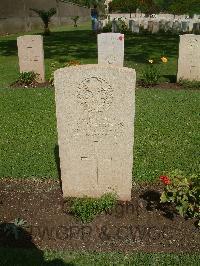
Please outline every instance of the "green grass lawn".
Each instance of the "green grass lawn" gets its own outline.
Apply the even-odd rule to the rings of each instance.
[[[189,173],[199,173],[199,162],[200,140],[199,124],[200,94],[198,91],[182,91],[146,89],[138,89],[136,92],[136,109],[135,132],[134,159],[134,177],[137,181],[150,180],[154,180],[164,171],[179,169]],[[56,147],[57,143],[56,121],[55,112],[54,89],[0,89],[0,117],[1,121],[0,136],[1,160],[0,177],[58,177],[58,172],[56,163],[58,155]]]
[[[32,251],[34,250],[12,249],[6,249],[0,248],[0,256],[1,266],[28,266],[26,265],[35,266],[43,265],[50,266],[94,266],[104,266],[108,265],[112,266],[116,265],[117,266],[121,265],[122,266],[128,265],[137,266],[150,266],[148,265],[157,266],[167,266],[171,265],[176,266],[189,266],[187,265],[195,266],[199,266],[200,254],[153,254],[137,253],[133,254],[113,253],[100,253],[90,252],[92,253],[84,252],[55,252],[47,251],[43,252],[38,250]]]
[[[54,89],[50,88],[36,89],[12,89],[8,86],[19,76],[17,53],[16,37],[22,34],[0,37],[0,119],[1,123],[0,132],[0,178],[7,177],[17,178],[22,177],[27,178],[32,177],[43,178],[47,177],[58,178],[58,156],[54,93]],[[179,91],[155,89],[136,89],[136,109],[133,178],[138,182],[147,180],[153,181],[164,171],[179,169],[189,173],[199,173],[200,143],[199,118],[200,104],[200,91],[184,90]],[[67,253],[30,251],[20,250],[0,249],[0,265],[7,265],[199,265],[199,255],[145,254],[140,253],[132,255],[127,255],[120,253],[101,254],[95,253]],[[91,63],[97,63],[97,50],[96,37],[92,35],[89,27],[86,23],[76,29],[70,26],[54,29],[51,36],[44,38],[46,76],[47,80],[51,73],[51,63],[56,61],[59,66],[70,60],[79,60],[82,64]],[[135,36],[127,35],[125,42],[125,65],[136,69],[139,78],[142,70],[148,58],[158,58],[164,54],[169,58],[168,64],[161,66],[162,78],[166,80],[174,80],[176,76],[178,49],[178,37],[165,35],[141,36]]]
[[[18,64],[16,38],[22,34],[0,37],[0,109],[1,127],[0,132],[1,158],[0,177],[58,177],[57,160],[58,155],[56,147],[57,139],[54,94],[54,89],[8,89],[9,85],[18,77]],[[146,89],[136,90],[136,111],[134,157],[134,177],[136,181],[153,180],[162,172],[178,168],[188,173],[199,173],[199,146],[200,134],[198,129],[199,125],[199,107],[200,95],[198,91],[182,91]],[[91,34],[90,25],[84,24],[76,29],[71,26],[67,26],[54,29],[51,35],[44,38],[46,75],[49,79],[51,72],[51,63],[56,61],[59,66],[73,59],[80,60],[82,64],[91,63],[97,63],[97,48],[96,37]],[[128,35],[125,39],[125,65],[136,68],[138,76],[148,58],[158,58],[163,54],[169,57],[169,63],[160,67],[163,72],[163,78],[171,78],[176,75],[178,48],[178,37],[163,35]]]

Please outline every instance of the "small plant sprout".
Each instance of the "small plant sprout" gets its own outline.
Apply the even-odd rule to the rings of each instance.
[[[144,69],[142,73],[142,83],[147,87],[155,85],[157,85],[161,77],[159,64],[158,64],[160,61],[160,59],[162,63],[165,64],[168,62],[168,58],[164,56],[163,56],[158,60],[159,59],[150,58],[147,60],[148,64]]]
[[[96,215],[101,213],[105,211],[109,211],[113,208],[114,208],[117,202],[117,195],[114,193],[105,193],[104,195],[99,198],[91,198],[87,197],[83,198],[76,198],[72,200],[70,209],[73,214],[78,218],[80,218],[83,223],[86,223],[92,221],[95,217]]]
[[[70,18],[72,19],[74,23],[74,27],[78,27],[77,23],[80,17],[79,16],[75,16]]]
[[[38,75],[38,74],[32,71],[28,72],[24,72],[20,73],[17,80],[16,79],[16,83],[17,83],[24,86],[31,86],[35,81],[36,83],[36,79]]]
[[[19,240],[21,235],[22,231],[21,229],[26,226],[26,221],[20,218],[18,218],[13,221],[15,222],[9,223],[4,225],[3,230],[4,233],[9,237],[9,236],[14,237],[15,240]]]

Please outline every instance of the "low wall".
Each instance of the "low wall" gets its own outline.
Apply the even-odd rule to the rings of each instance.
[[[50,25],[58,26],[65,24],[73,24],[71,17],[76,16],[80,17],[78,22],[84,22],[90,20],[90,11],[88,8],[82,7],[72,4],[62,2],[59,0],[17,0],[19,1],[13,0],[0,0],[0,34],[13,33],[28,31],[34,30],[35,29],[39,29],[43,28],[43,24],[40,18],[34,12],[29,9],[34,8],[48,10],[53,7],[56,8],[57,12],[52,18]]]

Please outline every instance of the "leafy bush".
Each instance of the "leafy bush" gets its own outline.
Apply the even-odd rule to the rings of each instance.
[[[149,59],[148,62],[148,66],[145,67],[142,73],[142,85],[147,86],[145,87],[152,86],[158,84],[159,80],[161,76],[159,68],[160,67],[157,63],[155,59]],[[164,64],[168,62],[168,59],[166,57],[162,56],[159,61],[162,60],[160,61]]]
[[[74,23],[74,27],[77,27],[78,26],[77,23],[80,17],[78,16],[74,16],[76,17],[71,17],[71,19],[72,19]]]
[[[118,32],[125,34],[129,32],[130,32],[129,27],[128,26],[122,18],[118,18],[117,23]]]
[[[17,78],[16,83],[26,86],[30,86],[31,85],[35,82],[36,82],[36,77],[37,79],[38,74],[34,73],[36,72],[31,71],[29,72],[24,72],[20,73],[18,79]]]
[[[194,81],[196,80],[192,81],[182,79],[179,81],[179,85],[183,86],[184,88],[193,89],[200,89],[200,81]]]
[[[22,228],[25,227],[27,222],[25,220],[18,218],[16,219],[15,219],[13,223],[5,223],[0,225],[0,232],[4,233],[7,237],[13,237],[14,239],[15,240],[19,240],[22,234],[23,233]]]
[[[112,193],[106,193],[101,197],[97,199],[98,198],[90,198],[88,197],[71,199],[70,210],[76,217],[80,218],[82,222],[89,222],[94,219],[96,215],[101,213],[104,211],[108,211],[112,209],[116,204],[117,202],[117,198],[116,194]]]
[[[130,31],[128,26],[122,18],[118,18],[116,21],[115,19],[116,23],[117,31],[120,33],[125,34],[129,32],[130,32]],[[105,32],[112,32],[112,22],[109,20],[107,24],[103,27],[102,31]]]
[[[147,66],[146,66],[142,73],[142,82],[144,86],[150,86],[158,84],[158,80],[159,81],[161,75],[160,74],[160,70],[159,72],[158,66],[152,64]]]
[[[112,22],[111,21],[107,21],[109,22],[103,27],[102,32],[112,32]]]
[[[181,216],[195,217],[195,218],[199,219],[199,221],[198,225],[200,226],[200,176],[193,175],[191,176],[185,177],[183,173],[183,172],[177,170],[173,172],[166,176],[161,176],[160,178],[165,185],[164,191],[161,196],[160,201],[163,203],[167,202],[171,202],[174,203],[178,212]]]

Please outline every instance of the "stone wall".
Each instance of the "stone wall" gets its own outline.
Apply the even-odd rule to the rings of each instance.
[[[72,4],[62,2],[59,0],[0,0],[0,34],[21,32],[35,30],[33,29],[37,29],[44,28],[41,19],[32,11],[30,11],[30,8],[34,8],[47,10],[53,7],[57,8],[57,13],[52,19],[51,25],[55,25],[56,26],[64,24],[72,24],[71,17],[76,16],[80,16],[79,22],[84,22],[90,20],[90,11],[88,8],[82,7]]]

